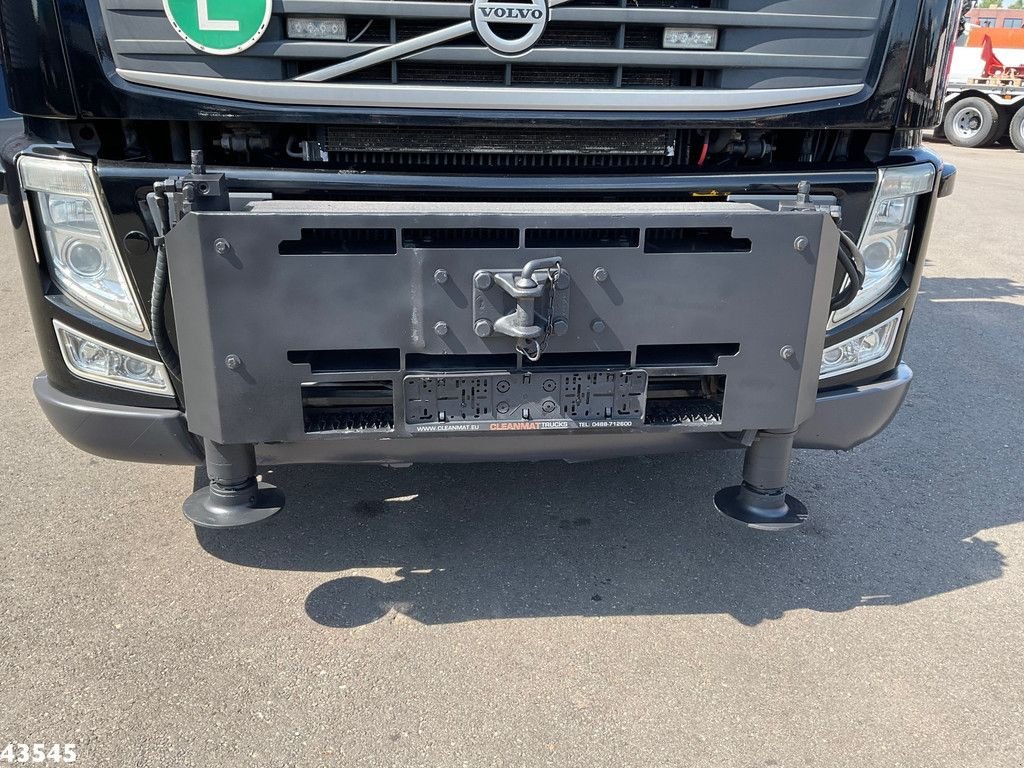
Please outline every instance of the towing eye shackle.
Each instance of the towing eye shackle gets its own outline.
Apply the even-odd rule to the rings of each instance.
[[[493,325],[494,331],[520,340],[538,339],[548,334],[552,320],[549,306],[545,308],[546,316],[542,316],[543,324],[538,323],[537,308],[537,301],[543,299],[553,287],[556,279],[561,270],[559,257],[548,257],[529,261],[523,267],[518,276],[513,272],[497,272],[493,274],[494,283],[501,288],[516,301],[516,309],[512,312],[496,319]]]

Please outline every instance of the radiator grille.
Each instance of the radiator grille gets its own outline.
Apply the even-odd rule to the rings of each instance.
[[[553,6],[543,35],[532,49],[514,58],[504,57],[486,47],[469,25],[470,0],[323,0],[275,0],[269,28],[260,40],[245,51],[228,57],[201,53],[176,35],[164,13],[161,0],[101,0],[105,29],[118,71],[128,80],[206,94],[291,103],[343,104],[386,103],[408,106],[502,106],[504,91],[513,107],[532,103],[525,95],[511,101],[511,93],[550,88],[568,92],[568,98],[551,97],[550,105],[571,109],[601,108],[602,100],[595,92],[640,91],[627,101],[604,100],[618,109],[655,109],[692,99],[694,91],[792,91],[789,95],[763,97],[754,106],[769,98],[788,104],[854,93],[865,83],[870,60],[892,0],[830,0],[826,3],[803,0],[569,0]],[[339,41],[294,40],[286,38],[286,16],[309,14],[312,6],[321,14],[346,17],[348,39]],[[680,50],[663,48],[664,29],[671,26],[717,28],[718,41],[716,50]],[[462,24],[461,33],[411,51],[389,48]],[[413,98],[408,91],[421,86],[441,86],[450,91]],[[675,92],[675,102],[654,95]],[[373,92],[358,91],[360,85],[374,85]],[[725,100],[718,109],[737,108]],[[302,87],[284,87],[297,78]],[[488,89],[487,100],[473,92]]]

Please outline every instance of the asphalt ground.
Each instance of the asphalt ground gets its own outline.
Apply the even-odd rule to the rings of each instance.
[[[962,150],[935,144],[961,170],[955,196],[941,202],[906,359],[917,373],[906,407],[882,436],[850,453],[799,452],[791,488],[813,510],[806,527],[784,536],[750,532],[719,517],[710,503],[714,490],[739,478],[740,453],[691,454],[582,464],[419,466],[408,469],[288,467],[267,472],[288,493],[288,510],[259,528],[199,536],[180,514],[180,502],[193,489],[194,470],[118,463],[91,457],[64,443],[46,423],[29,390],[40,366],[6,220],[0,234],[0,469],[0,749],[8,742],[75,743],[81,766],[979,766],[1024,766],[1024,575],[1022,415],[1024,340],[1023,155],[1006,149]]]

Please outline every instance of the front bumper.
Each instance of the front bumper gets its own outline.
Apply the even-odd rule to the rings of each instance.
[[[195,464],[203,461],[202,440],[193,433],[202,431],[177,408],[162,408],[153,397],[75,379],[65,368],[53,336],[54,317],[123,347],[153,357],[151,344],[97,326],[93,319],[69,304],[49,286],[44,269],[34,256],[20,193],[11,198],[11,210],[46,372],[34,385],[45,414],[64,437],[87,452],[116,459],[168,464]],[[580,461],[632,454],[648,454],[735,447],[741,429],[779,427],[737,420],[696,431],[669,430],[583,434],[419,435],[408,440],[385,434],[337,439],[307,439],[282,433],[254,441],[260,463],[361,463],[398,464],[406,462],[556,460]],[[878,316],[904,310],[904,319],[893,353],[873,367],[833,381],[832,388],[816,394],[817,377],[810,377],[799,407],[796,447],[845,450],[871,438],[890,422],[906,394],[911,370],[898,362],[917,287],[932,205],[919,210],[920,237],[915,242],[906,278],[890,297],[863,315],[829,332],[828,344],[876,323]],[[146,275],[152,274],[151,253],[127,259],[141,294],[149,293]],[[107,196],[119,200],[138,187],[137,170],[132,178],[115,178]],[[119,209],[116,220],[127,238],[135,221],[132,212]],[[853,179],[828,177],[829,189],[842,197]],[[747,190],[754,181],[746,177],[729,181]],[[794,180],[775,174],[769,178],[776,184]],[[844,207],[857,219],[857,206],[848,204]],[[432,273],[426,269],[421,277],[430,286]],[[867,184],[867,175],[855,180]]]
[[[583,440],[568,434],[544,435],[542,440],[530,435],[417,437],[408,441],[383,437],[371,440],[303,441],[257,445],[257,457],[262,465],[297,463],[374,463],[502,461],[521,460],[526,453],[534,460],[557,459],[581,461],[623,456],[740,447],[732,437],[723,433],[638,433],[589,435]],[[203,463],[202,443],[189,433],[183,413],[175,409],[145,408],[85,400],[65,393],[53,387],[43,373],[34,380],[34,393],[51,424],[67,440],[84,451],[107,458],[159,464],[197,465]],[[902,365],[875,383],[833,390],[818,395],[813,416],[802,424],[796,435],[796,447],[845,451],[874,437],[890,423],[906,396],[913,374],[908,365]]]
[[[189,431],[183,413],[176,409],[141,407],[80,398],[62,391],[53,386],[45,373],[41,373],[33,380],[33,391],[46,417],[63,438],[83,451],[107,458],[128,461],[174,465],[200,464],[203,460],[201,444]]]

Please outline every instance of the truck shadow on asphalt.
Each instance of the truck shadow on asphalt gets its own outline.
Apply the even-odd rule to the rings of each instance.
[[[289,504],[283,513],[260,525],[232,531],[196,530],[199,543],[213,556],[244,566],[335,574],[309,594],[304,605],[310,619],[330,627],[358,627],[395,611],[427,624],[524,617],[664,615],[726,613],[750,627],[796,609],[833,612],[871,606],[900,605],[999,578],[1007,564],[986,530],[1024,521],[1019,482],[1023,467],[1020,445],[1020,357],[1005,354],[1007,340],[1024,338],[1024,306],[1005,300],[1024,295],[1024,286],[1005,280],[935,278],[924,282],[907,357],[918,375],[906,405],[891,428],[869,444],[848,453],[797,452],[791,490],[811,507],[810,522],[795,532],[774,535],[747,530],[719,516],[710,502],[715,490],[738,480],[742,454],[728,451],[637,458],[572,465],[559,463],[415,466],[411,468],[285,466],[270,469],[265,476],[285,490]]]

